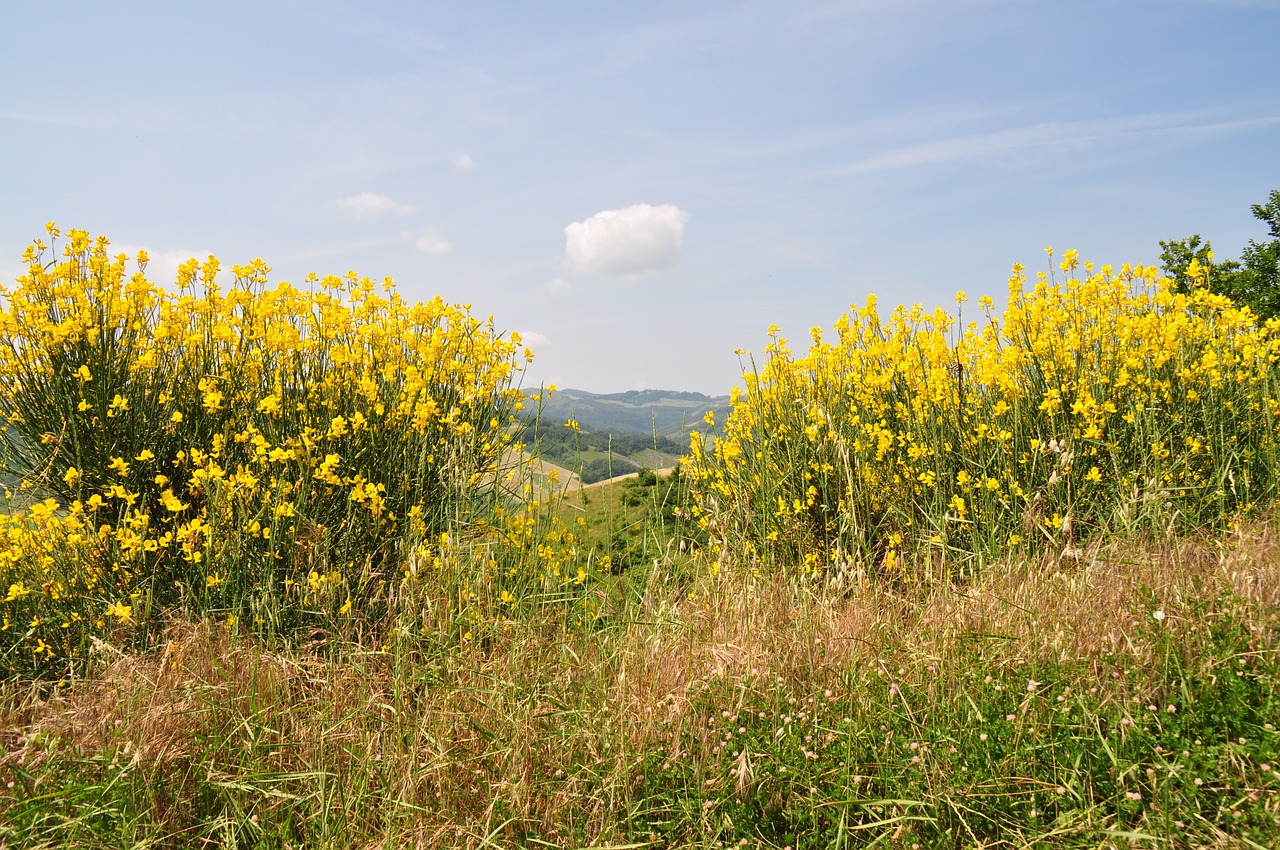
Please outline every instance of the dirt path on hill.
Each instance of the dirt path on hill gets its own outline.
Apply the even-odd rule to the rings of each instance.
[[[629,479],[638,478],[639,472],[634,472],[583,485],[582,490],[591,489]],[[674,467],[653,470],[655,474],[660,477],[667,477],[674,471]]]

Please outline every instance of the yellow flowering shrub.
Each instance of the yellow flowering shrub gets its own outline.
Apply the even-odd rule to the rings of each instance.
[[[957,294],[958,314],[901,307],[882,320],[874,298],[837,321],[831,342],[815,327],[807,354],[798,357],[773,328],[762,368],[745,372],[722,436],[709,442],[695,434],[689,464],[702,525],[719,541],[722,563],[768,563],[811,574],[850,566],[908,579],[969,568],[1015,549],[1066,551],[1096,533],[1181,530],[1219,526],[1275,493],[1280,398],[1274,365],[1280,355],[1280,323],[1259,326],[1253,314],[1202,288],[1176,295],[1151,267],[1084,267],[1070,250],[1059,263],[1065,281],[1045,272],[1029,288],[1022,266],[1016,266],[1002,316],[989,297],[979,300],[977,321],[963,323],[965,294]]]
[[[184,263],[170,288],[146,277],[147,256],[112,255],[107,240],[75,229],[63,236],[50,224],[51,245],[37,239],[24,256],[26,271],[12,288],[0,288],[0,432],[13,504],[35,503],[0,519],[0,592],[4,652],[54,664],[77,652],[88,634],[111,634],[145,623],[141,613],[179,604],[198,612],[225,611],[287,629],[313,613],[360,610],[400,569],[418,542],[455,529],[482,528],[503,494],[516,451],[509,434],[523,395],[512,385],[531,353],[461,305],[405,302],[390,283],[356,276],[308,278],[303,288],[268,281],[269,268],[259,260],[234,268],[224,287],[216,258]]]

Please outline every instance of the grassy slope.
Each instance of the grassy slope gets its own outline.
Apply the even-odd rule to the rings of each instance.
[[[675,465],[680,459],[679,455],[657,451],[653,449],[646,449],[640,452],[624,455],[594,450],[584,450],[575,454],[574,458],[565,460],[566,465],[575,462],[579,465],[593,461],[608,461],[612,460],[619,470],[628,471],[632,469],[631,464],[652,469],[667,468]]]
[[[388,649],[337,643],[275,650],[216,625],[175,623],[162,650],[143,656],[103,655],[100,674],[68,691],[43,696],[11,686],[5,693],[0,793],[0,846],[193,846],[203,839],[227,846],[398,847],[659,846],[921,847],[1275,846],[1280,837],[1280,745],[1274,725],[1280,717],[1280,533],[1261,522],[1226,540],[1116,544],[1074,561],[997,565],[964,587],[890,589],[846,577],[843,587],[807,590],[764,576],[706,577],[677,552],[600,584],[592,598],[602,616],[586,630],[513,619],[504,638],[485,645],[406,644]],[[644,515],[620,484],[593,491],[584,507],[596,525]]]

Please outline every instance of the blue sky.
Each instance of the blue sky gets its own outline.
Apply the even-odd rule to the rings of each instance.
[[[524,381],[605,392],[644,387],[726,393],[740,375],[737,347],[758,353],[773,322],[798,344],[873,292],[885,307],[897,303],[949,304],[957,289],[1001,298],[1013,262],[1043,269],[1046,244],[1101,262],[1153,262],[1161,240],[1202,233],[1225,258],[1267,233],[1248,210],[1280,185],[1280,2],[907,0],[829,2],[440,3],[266,0],[183,3],[7,2],[0,72],[0,271],[11,282],[22,250],[50,220],[104,234],[119,248],[147,248],[161,280],[181,257],[215,254],[227,265],[262,257],[281,279],[297,282],[309,271],[393,277],[406,297],[464,302],[532,342],[537,357]]]

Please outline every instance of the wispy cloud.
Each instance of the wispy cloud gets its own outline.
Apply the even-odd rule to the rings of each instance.
[[[1183,4],[1192,5],[1218,6],[1232,8],[1260,9],[1267,11],[1280,12],[1280,0],[1180,0]]]
[[[817,23],[829,26],[833,20],[857,16],[864,17],[870,14],[890,13],[897,14],[911,13],[927,8],[937,9],[945,11],[971,9],[976,6],[988,6],[999,5],[1007,0],[833,0],[833,1],[806,5],[797,9],[793,14],[794,18],[809,23]]]
[[[546,282],[541,288],[541,292],[545,295],[552,298],[558,298],[570,295],[573,291],[573,287],[570,281],[560,277],[556,277]]]
[[[394,200],[386,195],[366,191],[358,194],[341,198],[336,201],[336,206],[340,209],[351,213],[360,219],[384,213],[391,213],[403,215],[416,211],[412,205]]]
[[[469,171],[473,169],[474,163],[470,154],[465,151],[459,150],[453,155],[452,160],[453,165],[460,170],[465,171]]]
[[[438,51],[446,44],[431,34],[435,26],[415,26],[407,23],[405,14],[398,14],[393,16],[379,15],[369,7],[335,0],[311,1],[307,4],[298,4],[310,12],[308,19],[318,26],[322,26],[346,40],[355,38],[396,52],[413,55]]]
[[[858,175],[979,159],[986,159],[1020,153],[1055,155],[1067,151],[1119,145],[1158,134],[1165,140],[1181,140],[1251,131],[1280,123],[1280,115],[1229,121],[1204,121],[1204,114],[1178,114],[1152,114],[1120,118],[1070,122],[1047,122],[983,133],[941,139],[906,145],[824,171],[823,176]]]
[[[78,129],[90,129],[104,127],[116,123],[102,118],[69,113],[65,114],[18,111],[0,111],[0,121],[21,124],[54,126]]]
[[[429,255],[442,255],[448,253],[452,250],[452,244],[435,233],[428,233],[420,236],[414,240],[414,245],[415,249],[422,253]]]
[[[106,103],[82,103],[73,108],[30,110],[0,110],[0,122],[34,126],[61,127],[70,129],[87,130],[146,127],[152,130],[180,125],[183,121],[180,110],[171,104],[148,101],[121,101]]]

